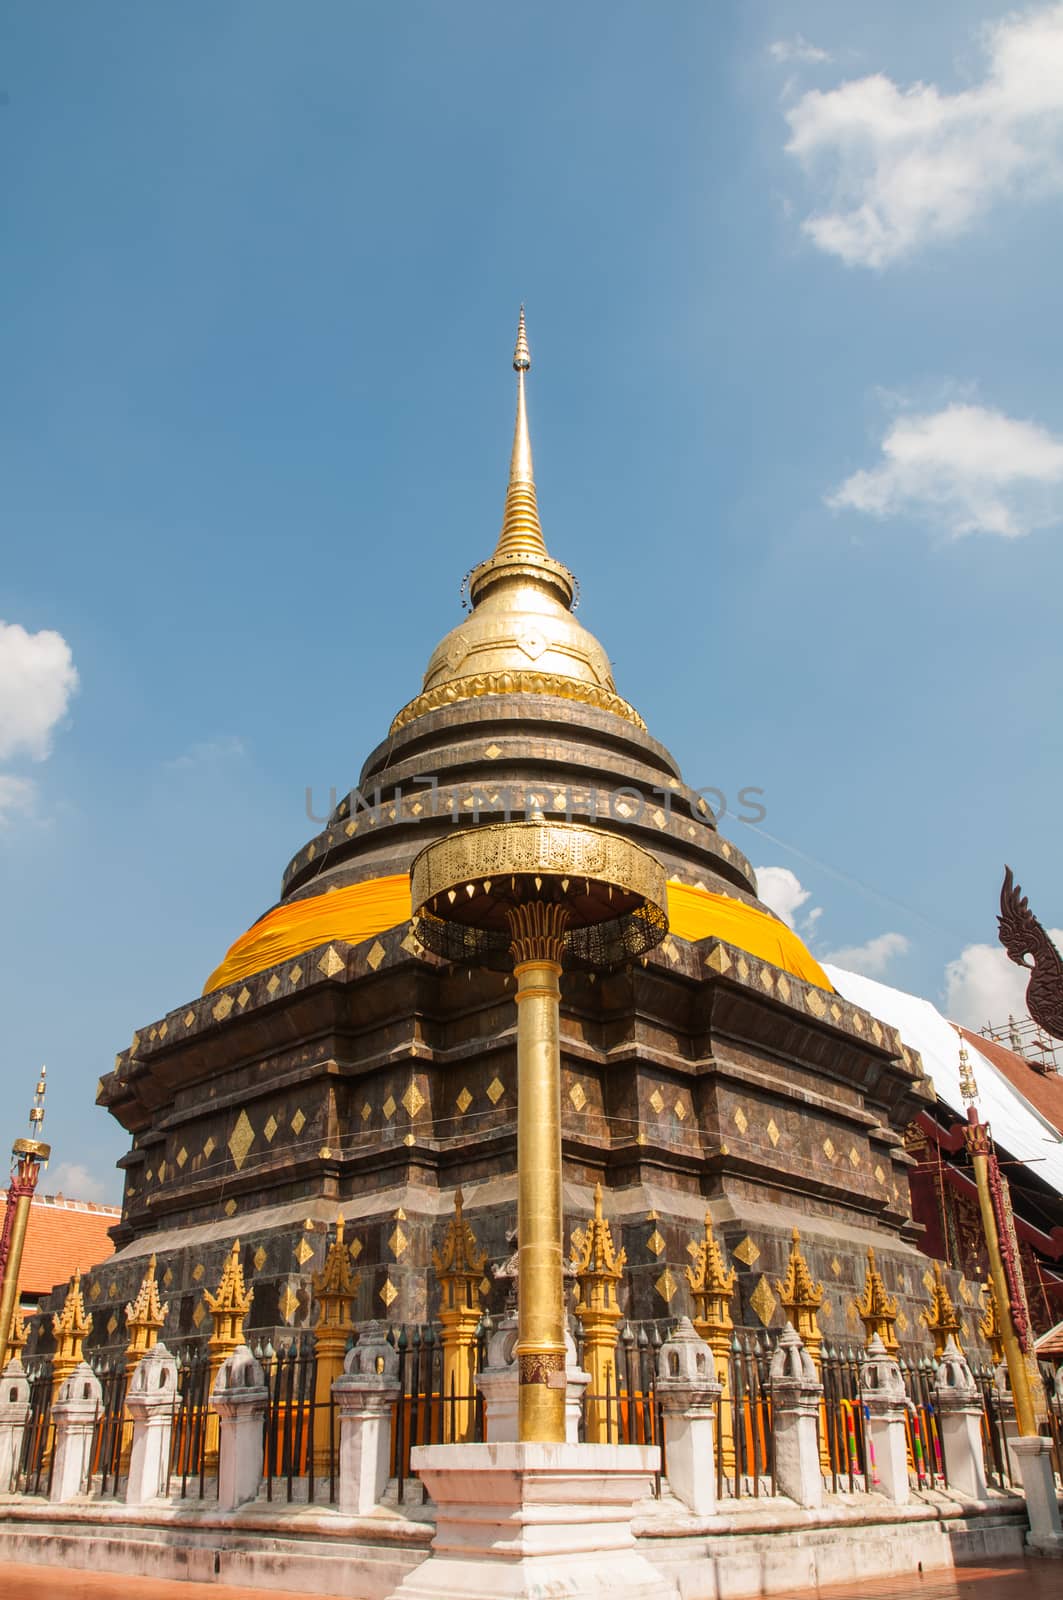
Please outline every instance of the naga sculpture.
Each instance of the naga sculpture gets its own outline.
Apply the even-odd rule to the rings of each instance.
[[[1028,901],[1014,881],[1012,869],[1006,865],[1000,899],[999,938],[1010,960],[1031,972],[1026,992],[1026,1006],[1031,1019],[1049,1035],[1063,1040],[1063,960],[1037,918],[1029,909]]]

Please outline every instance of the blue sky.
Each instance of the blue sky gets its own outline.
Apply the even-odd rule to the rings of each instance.
[[[0,568],[0,989],[6,1138],[18,1134],[41,1060],[51,1075],[52,1186],[113,1198],[124,1136],[93,1103],[96,1080],[136,1028],[196,993],[231,941],[275,899],[284,862],[309,834],[304,792],[348,787],[459,611],[458,581],[497,536],[512,420],[511,351],[517,305],[526,300],[533,355],[530,406],[544,531],[583,584],[582,618],[610,649],[618,684],[698,785],[764,789],[765,831],[723,822],[814,948],[981,1020],[1022,993],[993,948],[1000,869],[1008,859],[1046,924],[1063,923],[1063,874],[1057,837],[1063,433],[1058,267],[1063,241],[1063,8],[957,5],[586,3],[578,7],[345,3],[73,7],[41,1],[8,5],[0,22],[0,224],[7,314],[0,329],[3,562]]]

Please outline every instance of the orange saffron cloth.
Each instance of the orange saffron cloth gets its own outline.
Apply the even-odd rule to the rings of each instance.
[[[400,873],[337,889],[274,907],[236,941],[207,981],[203,993],[207,993],[334,940],[356,945],[410,920],[412,911],[409,877]],[[833,990],[828,978],[794,931],[769,914],[730,897],[670,880],[668,884],[668,919],[671,934],[690,943],[713,935],[824,990]]]

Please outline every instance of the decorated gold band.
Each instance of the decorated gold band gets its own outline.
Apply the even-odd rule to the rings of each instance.
[[[550,695],[592,706],[623,718],[643,731],[647,725],[630,704],[617,695],[594,684],[560,674],[529,670],[508,670],[483,673],[453,679],[437,685],[418,696],[398,712],[391,725],[390,732],[395,733],[417,718],[429,712],[470,699],[489,695],[530,694]]]

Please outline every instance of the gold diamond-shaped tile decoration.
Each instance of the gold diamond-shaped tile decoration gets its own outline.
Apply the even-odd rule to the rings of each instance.
[[[480,1286],[481,1295],[485,1296],[489,1294],[493,1286],[490,1279],[485,1277],[481,1279]]]
[[[167,1288],[171,1286],[173,1282],[173,1273],[171,1268],[167,1266],[162,1278],[163,1286]]]
[[[289,974],[290,980],[293,984],[298,984],[303,976],[303,967],[297,963],[291,970]]]
[[[902,1336],[907,1332],[909,1325],[909,1321],[902,1307],[897,1313],[896,1322],[896,1329]]]
[[[765,1328],[769,1325],[777,1305],[776,1298],[766,1277],[761,1276],[750,1298],[749,1304]]]
[[[858,1169],[861,1163],[861,1157],[855,1146],[850,1148],[848,1159],[854,1170]]]
[[[403,1142],[406,1146],[411,1147],[416,1143],[416,1136],[411,1132],[407,1132],[404,1136]]]
[[[117,1329],[118,1325],[117,1319],[113,1313],[109,1319],[107,1325],[107,1330],[108,1334],[113,1335]]]
[[[201,1263],[197,1263],[193,1269],[191,1276],[194,1282],[201,1282],[205,1274],[205,1266]]]
[[[673,1108],[675,1116],[682,1122],[686,1119],[688,1113],[682,1099],[677,1099]]]
[[[731,958],[721,946],[717,945],[705,958],[705,965],[723,975],[727,973],[732,965]]]
[[[667,825],[667,819],[666,815],[662,809],[658,808],[651,814],[654,822],[658,829],[664,829]]]
[[[312,861],[315,857],[317,853],[316,843],[312,842],[308,848],[306,853],[308,862]]]
[[[231,1198],[226,1202],[225,1209],[225,1214],[230,1217],[237,1211],[237,1201]]]
[[[356,1238],[350,1243],[349,1252],[353,1260],[357,1260],[362,1252],[363,1246],[361,1240]]]
[[[367,1122],[370,1118],[372,1113],[372,1109],[369,1103],[365,1102],[362,1107],[360,1115],[363,1122]]]
[[[401,1226],[397,1223],[388,1240],[389,1248],[396,1259],[400,1259],[408,1247],[409,1240]]]
[[[280,979],[276,973],[272,973],[266,985],[267,990],[271,997],[275,996],[280,986]]]
[[[201,1299],[196,1304],[192,1316],[192,1321],[197,1329],[202,1325],[207,1315],[206,1307]]]
[[[680,959],[680,954],[679,950],[671,936],[664,940],[660,948],[662,952],[673,967]]]
[[[832,1019],[836,1022],[840,1020],[843,1014],[842,1009],[837,1002],[832,1002],[830,1006],[830,1012]]]
[[[773,992],[774,988],[774,978],[770,967],[765,966],[760,969],[759,976],[762,987],[769,992]]]
[[[791,988],[788,980],[785,974],[781,974],[777,977],[776,984],[777,994],[786,1001],[789,1001],[791,996]]]
[[[973,1303],[973,1298],[970,1290],[965,1278],[961,1278],[959,1286],[959,1294],[962,1300],[969,1306]]]
[[[290,1125],[297,1138],[305,1125],[306,1119],[301,1108],[297,1108],[291,1119]]]
[[[277,1131],[278,1125],[275,1116],[271,1114],[263,1128],[263,1135],[268,1143],[271,1143]]]
[[[382,1105],[382,1111],[385,1119],[389,1121],[394,1115],[397,1108],[397,1103],[394,1098],[390,1093]]]
[[[665,1102],[660,1090],[655,1088],[649,1097],[649,1103],[655,1112],[659,1114],[663,1111]]]
[[[883,1031],[877,1019],[873,1021],[871,1030],[873,1038],[877,1044],[881,1044],[883,1039]]]
[[[399,1206],[396,1210],[395,1215],[396,1220],[401,1221],[407,1220],[407,1215],[403,1207]]]
[[[864,1029],[864,1020],[859,1012],[854,1011],[852,1017],[852,1024],[854,1029],[859,1033],[863,1033]]]
[[[733,1256],[747,1266],[752,1267],[762,1253],[748,1234],[732,1252]]]
[[[145,1173],[145,1178],[147,1182],[153,1182],[154,1174],[152,1169],[148,1168]]]
[[[464,1115],[472,1101],[472,1096],[467,1087],[463,1087],[455,1100],[460,1112]]]
[[[740,957],[737,964],[736,970],[740,979],[744,982],[748,980],[750,970],[749,966],[744,957]]]
[[[587,1102],[587,1097],[581,1084],[577,1081],[572,1084],[569,1093],[569,1097],[574,1109],[578,1112],[582,1110]]]
[[[704,961],[704,965],[711,966],[713,973],[719,973],[721,978],[732,969],[733,962],[722,944],[717,944],[716,949],[710,950]]]
[[[659,1231],[655,1228],[653,1232],[647,1240],[647,1247],[654,1255],[659,1256],[666,1249],[665,1242]]]
[[[828,1137],[822,1142],[822,1148],[829,1161],[833,1159],[836,1153],[835,1147],[831,1139]]]
[[[314,1253],[313,1247],[304,1236],[295,1248],[294,1252],[297,1260],[300,1266],[305,1266],[306,1262],[311,1259]]]
[[[167,1174],[167,1165],[164,1159],[159,1165],[157,1172],[157,1176],[159,1183],[164,1182]]]
[[[237,997],[237,1003],[241,1009],[245,1009],[251,998],[251,992],[245,984]]]
[[[407,1113],[411,1118],[415,1117],[425,1104],[426,1100],[415,1079],[411,1080],[402,1098],[402,1104]]]
[[[268,1258],[267,1253],[264,1247],[260,1245],[256,1250],[253,1259],[255,1270],[261,1272]]]
[[[613,809],[617,814],[626,819],[630,817],[633,813],[633,808],[626,799],[620,799],[615,805]]]
[[[410,955],[417,956],[421,956],[424,952],[424,948],[411,931],[402,941],[400,948]]]
[[[163,1021],[159,1027],[159,1039],[165,1039],[168,1032],[168,1021]]]
[[[856,1332],[860,1327],[860,1320],[854,1302],[851,1300],[847,1303],[845,1317],[846,1325],[851,1331]]]
[[[285,1323],[290,1324],[298,1307],[298,1296],[289,1282],[277,1301],[281,1316]]]
[[[733,1113],[733,1120],[740,1133],[744,1135],[748,1127],[748,1119],[742,1107],[738,1105]]]
[[[689,1240],[686,1246],[686,1249],[692,1260],[696,1260],[699,1254],[701,1247],[697,1240]]]
[[[818,1310],[818,1317],[827,1322],[832,1322],[834,1314],[833,1306],[829,1298],[825,1296]]]
[[[773,1147],[777,1146],[781,1136],[780,1131],[773,1117],[769,1121],[766,1130],[770,1141]]]
[[[239,1171],[245,1162],[255,1137],[254,1132],[246,1112],[242,1109],[228,1141],[228,1147],[232,1155],[235,1167]]]
[[[196,1019],[196,1015],[194,1011],[190,1009],[185,1014],[183,1020],[186,1027],[191,1027]]]
[[[809,988],[805,996],[807,1007],[814,1015],[821,1017],[825,1015],[827,1008],[826,1004],[819,991],[813,988]]]
[[[655,1289],[665,1302],[669,1303],[678,1291],[679,1286],[670,1268],[666,1267],[655,1283]]]
[[[885,1172],[880,1164],[874,1168],[874,1174],[879,1184],[882,1184],[885,1180]]]
[[[487,1096],[492,1104],[496,1105],[505,1092],[504,1086],[496,1075],[486,1089]]]
[[[344,970],[345,962],[333,945],[330,944],[318,962],[318,968],[326,977],[331,978]]]
[[[233,1008],[233,999],[230,995],[226,994],[221,996],[212,1008],[212,1015],[216,1021],[221,1021],[227,1018]]]
[[[933,1276],[928,1268],[924,1273],[922,1279],[923,1286],[928,1293],[932,1293],[935,1285],[935,1281]]]
[[[102,1290],[99,1281],[93,1283],[90,1293],[90,1299],[94,1301],[99,1300]]]
[[[177,1153],[176,1160],[178,1167],[182,1170],[188,1159],[188,1151],[183,1145]]]
[[[108,1286],[108,1297],[111,1299],[115,1299],[118,1294],[118,1285],[116,1281],[112,1279]]]
[[[366,957],[367,963],[373,971],[377,970],[384,959],[386,952],[379,940],[375,940]]]
[[[209,1160],[216,1147],[216,1143],[212,1136],[209,1135],[203,1146],[203,1156],[205,1160]]]
[[[393,1303],[398,1295],[398,1290],[388,1276],[378,1295],[388,1309]]]
[[[830,1263],[830,1267],[832,1272],[836,1277],[840,1275],[842,1269],[841,1264],[837,1256],[835,1254]]]
[[[358,829],[358,823],[352,819],[345,824],[344,833],[349,838],[354,836]]]
[[[502,750],[497,744],[493,743],[486,747],[485,754],[487,758],[493,760],[502,754]]]

